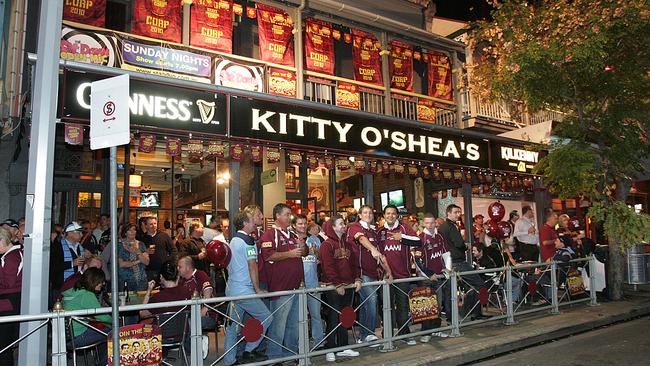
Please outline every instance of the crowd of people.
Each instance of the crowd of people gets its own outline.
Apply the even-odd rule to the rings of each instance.
[[[473,243],[468,245],[460,207],[452,204],[447,207],[443,217],[404,215],[401,220],[397,206],[387,205],[380,214],[367,205],[340,215],[317,217],[315,222],[302,214],[294,214],[288,205],[281,203],[273,206],[271,227],[264,228],[264,216],[259,206],[247,206],[234,216],[235,233],[230,239],[215,217],[206,228],[198,220],[186,227],[179,223],[172,232],[169,222],[160,231],[156,217],[143,217],[136,223],[120,223],[117,232],[118,287],[122,291],[142,291],[145,303],[157,303],[201,297],[251,295],[332,285],[335,290],[309,294],[307,303],[310,320],[310,336],[314,348],[339,348],[343,351],[326,353],[326,361],[335,361],[337,357],[356,357],[358,352],[346,347],[350,344],[348,329],[341,326],[340,313],[345,307],[359,304],[357,331],[351,332],[357,342],[378,346],[376,331],[381,322],[377,299],[381,287],[372,282],[385,280],[394,287],[390,293],[394,325],[400,335],[411,333],[411,327],[408,292],[415,287],[428,287],[437,294],[440,310],[449,324],[452,320],[449,279],[451,271],[466,272],[478,268],[493,268],[530,261],[548,261],[584,255],[590,242],[567,215],[559,216],[551,210],[546,213],[544,226],[538,230],[532,208],[524,205],[521,216],[516,210],[509,214],[512,237],[502,240],[489,237],[482,214],[473,218]],[[88,221],[57,225],[51,237],[50,274],[50,305],[60,301],[66,310],[95,308],[107,304],[105,290],[110,279],[111,257],[110,216],[101,214],[94,231]],[[231,301],[223,311],[229,315],[223,319],[208,307],[201,308],[201,326],[207,332],[222,324],[225,329],[225,366],[289,356],[298,351],[298,297],[290,295]],[[0,229],[0,315],[17,314],[19,310],[22,261],[22,221],[6,220]],[[476,306],[480,289],[490,285],[484,276],[467,274],[461,278],[467,286],[460,316],[475,319],[485,318],[481,306]],[[229,243],[231,259],[222,276],[214,276],[215,268],[208,259],[206,244],[215,239]],[[260,320],[265,337],[237,346],[244,322],[250,318]],[[80,346],[107,339],[104,335],[79,323],[72,328],[75,345]],[[174,306],[142,311],[126,318],[128,322],[147,321],[161,313],[180,310]],[[442,317],[422,323],[421,330],[432,330],[419,340],[426,343],[433,337],[447,337],[446,333],[434,331],[442,325]],[[0,348],[17,338],[17,328],[5,323],[0,330]],[[99,329],[110,330],[111,318],[107,315],[95,317],[93,325]],[[513,278],[513,300],[518,300],[522,287],[521,278]],[[420,283],[392,281],[415,276],[429,279]],[[12,364],[6,351],[0,355],[0,364]],[[406,345],[416,345],[415,338],[405,338]],[[107,359],[104,347],[100,354],[102,365]],[[204,358],[207,351],[207,339],[204,335]],[[221,277],[223,285],[214,281]]]

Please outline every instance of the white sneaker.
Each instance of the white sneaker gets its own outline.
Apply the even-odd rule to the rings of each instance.
[[[414,338],[409,338],[405,340],[405,343],[410,346],[416,345],[417,343]]]
[[[443,338],[446,338],[450,336],[446,333],[442,332],[434,332],[433,331],[432,336]]]
[[[336,361],[336,357],[334,353],[332,352],[326,354],[326,361],[330,362],[334,362]]]
[[[336,353],[336,356],[347,357],[356,357],[360,355],[360,353],[351,349],[346,349],[346,350]]]
[[[432,336],[425,335],[420,338],[420,342],[423,343],[428,343],[430,341],[431,337]]]
[[[372,342],[380,339],[376,336],[377,335],[372,334],[367,336],[366,337],[363,341],[367,343]],[[378,347],[381,345],[379,344],[376,344],[368,346],[374,348],[374,347]]]
[[[209,340],[208,336],[202,335],[202,358],[205,360],[207,358],[209,351]]]

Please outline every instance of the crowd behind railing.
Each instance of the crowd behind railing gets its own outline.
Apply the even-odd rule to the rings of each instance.
[[[274,225],[263,231],[264,215],[258,206],[248,206],[234,216],[235,233],[228,241],[215,220],[206,228],[199,222],[192,222],[186,236],[182,224],[172,236],[159,229],[155,217],[141,218],[138,227],[129,223],[119,225],[118,284],[120,291],[120,324],[158,324],[162,330],[162,342],[121,344],[121,364],[167,361],[171,349],[179,350],[177,357],[198,365],[209,355],[208,333],[224,328],[224,347],[214,364],[305,362],[311,357],[325,355],[326,361],[359,356],[358,347],[391,349],[400,343],[409,346],[460,334],[460,326],[490,319],[503,319],[513,325],[515,315],[545,309],[557,312],[560,305],[588,301],[595,305],[595,290],[592,282],[587,295],[584,284],[585,274],[595,272],[588,239],[572,225],[566,216],[559,217],[548,210],[544,226],[538,232],[531,207],[524,206],[521,219],[515,210],[510,214],[513,236],[496,236],[480,215],[474,216],[473,245],[467,245],[459,206],[448,205],[443,219],[427,213],[419,220],[410,215],[401,220],[397,206],[387,205],[379,218],[369,205],[341,216],[317,217],[322,225],[292,211],[288,205],[281,203],[273,208]],[[19,316],[22,269],[21,223],[7,219],[0,230],[0,306],[4,306],[0,315],[0,364],[13,365],[12,347],[18,342],[18,321],[52,320],[52,355],[57,359],[89,353],[95,364],[108,364],[107,337],[111,330],[110,302],[106,285],[110,275],[110,219],[102,214],[94,234],[88,222],[72,222],[52,234],[50,301],[53,313],[27,318]],[[152,349],[162,349],[160,359],[148,359],[159,354]]]

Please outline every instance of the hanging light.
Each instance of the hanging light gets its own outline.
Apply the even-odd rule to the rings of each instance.
[[[129,187],[132,188],[140,188],[142,185],[142,175],[134,174],[130,174],[129,177]]]

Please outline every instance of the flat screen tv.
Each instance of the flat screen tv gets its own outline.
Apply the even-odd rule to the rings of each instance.
[[[160,192],[156,191],[144,191],[140,193],[140,202],[139,206],[142,207],[160,207]]]
[[[404,196],[404,192],[401,188],[397,190],[393,190],[388,192],[388,203],[396,206],[399,208],[403,208],[405,207]]]

